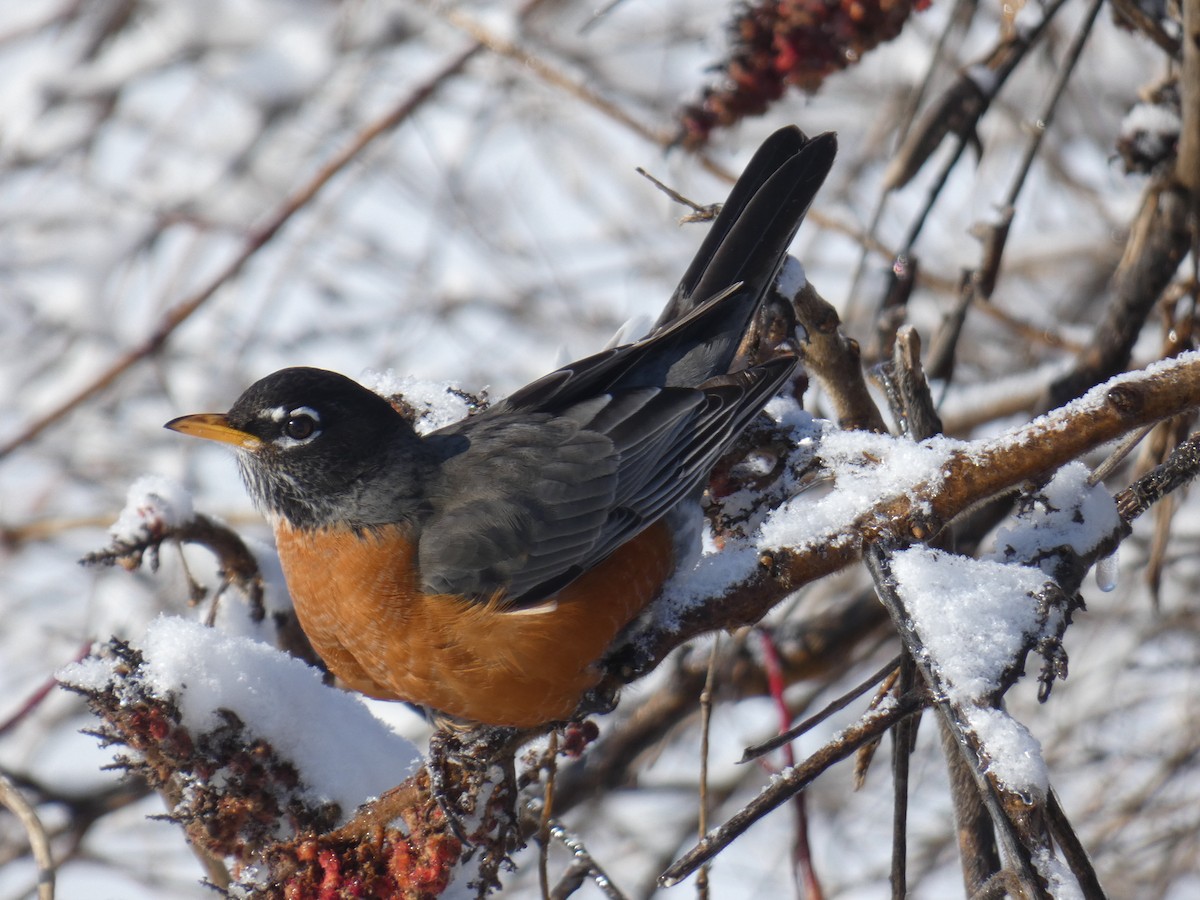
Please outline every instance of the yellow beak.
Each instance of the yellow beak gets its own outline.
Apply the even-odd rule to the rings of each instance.
[[[188,435],[234,446],[244,450],[255,451],[261,449],[263,442],[257,437],[230,425],[225,414],[209,414],[188,415],[174,419],[165,424],[165,428]]]

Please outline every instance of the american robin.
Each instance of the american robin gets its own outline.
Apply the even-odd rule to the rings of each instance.
[[[651,335],[639,341],[598,353],[546,375],[478,414],[423,436],[383,398],[340,374],[311,368],[289,368],[267,376],[246,390],[227,413],[177,417],[165,427],[234,446],[247,490],[269,519],[300,623],[320,656],[345,684],[372,697],[402,700],[463,722],[527,727],[570,718],[584,693],[600,679],[598,662],[618,632],[651,602],[682,558],[695,555],[697,498],[714,463],[793,371],[796,359],[785,356],[732,372],[738,350],[837,151],[834,134],[808,139],[797,128],[784,128],[765,141],[741,176]]]

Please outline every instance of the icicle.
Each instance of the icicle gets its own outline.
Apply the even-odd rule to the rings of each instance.
[[[1098,560],[1095,567],[1095,577],[1098,588],[1105,593],[1113,591],[1117,587],[1119,570],[1118,559],[1118,553],[1115,549],[1113,553]]]

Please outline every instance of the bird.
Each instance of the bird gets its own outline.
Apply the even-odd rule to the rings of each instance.
[[[650,605],[681,562],[697,555],[699,500],[714,464],[788,379],[798,361],[790,354],[739,367],[739,350],[837,153],[835,133],[810,138],[791,125],[768,137],[744,169],[649,336],[569,363],[464,420],[422,435],[388,400],[340,373],[305,367],[284,368],[252,384],[224,414],[202,413],[175,418],[165,428],[232,446],[247,491],[270,524],[299,622],[318,655],[345,686],[374,698],[404,701],[427,712],[439,723],[527,728],[568,721],[602,674],[602,659],[617,635]]]

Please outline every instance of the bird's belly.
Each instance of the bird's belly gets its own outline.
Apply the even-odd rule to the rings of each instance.
[[[527,727],[570,717],[583,693],[599,681],[595,664],[619,631],[651,601],[674,567],[670,529],[660,520],[554,596],[553,603],[532,611],[504,612],[498,603],[473,602],[453,595],[421,595],[411,541],[398,541],[398,528],[356,533],[348,529],[298,530],[280,522],[275,536],[285,574],[302,628],[331,670],[348,686],[376,698],[405,700],[471,722]]]

